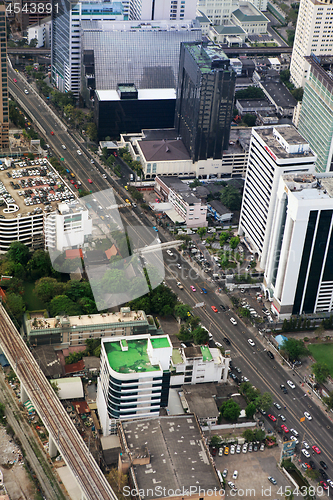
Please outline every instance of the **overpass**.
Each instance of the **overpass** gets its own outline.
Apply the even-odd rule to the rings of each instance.
[[[223,52],[227,55],[235,55],[236,58],[240,55],[246,55],[250,56],[261,55],[267,55],[271,54],[274,55],[290,53],[291,55],[293,48],[291,47],[284,47],[246,47],[222,48]]]
[[[49,450],[50,456],[55,456],[57,449],[68,466],[80,489],[82,500],[117,500],[116,496],[75,427],[50,384],[40,369],[37,363],[3,307],[0,304],[0,346],[20,381],[21,387],[21,399],[24,401],[29,398],[43,422],[49,434]]]
[[[20,47],[8,47],[7,50],[7,54],[9,55],[13,54],[14,55],[40,55],[42,56],[51,55],[51,49],[40,48]]]

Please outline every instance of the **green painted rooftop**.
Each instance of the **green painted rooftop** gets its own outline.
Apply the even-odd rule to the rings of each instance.
[[[203,356],[203,361],[211,361],[213,358],[210,351],[208,346],[199,346],[201,347],[201,351]]]
[[[152,347],[155,349],[160,348],[170,347],[170,344],[167,337],[162,337],[158,338],[151,338]]]
[[[180,352],[179,349],[174,348],[172,352],[172,358],[173,364],[180,364],[184,362]]]
[[[119,373],[140,373],[160,370],[160,366],[151,364],[147,353],[147,346],[148,342],[147,339],[138,339],[136,340],[127,340],[128,347],[128,351],[122,351],[120,341],[109,342],[105,342],[104,346],[108,359],[110,367],[115,371]]]

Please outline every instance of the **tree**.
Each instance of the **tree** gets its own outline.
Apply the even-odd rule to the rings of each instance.
[[[299,340],[292,338],[285,340],[284,341],[281,346],[281,349],[287,352],[289,357],[289,360],[294,361],[299,360],[300,358],[309,354],[309,350],[305,347],[303,340]]]
[[[252,402],[246,406],[245,411],[247,418],[252,418],[253,416],[256,412],[256,405]]]
[[[222,204],[226,206],[229,209],[234,211],[240,209],[241,205],[242,198],[238,190],[234,186],[230,185],[227,185],[223,190],[220,196],[220,200]]]
[[[5,409],[5,404],[4,404],[0,402],[0,422],[3,423],[4,423]]]
[[[221,407],[220,408],[220,412],[223,418],[229,421],[236,421],[238,418],[240,414],[241,410],[240,406],[231,398],[230,399],[222,403]]]
[[[89,124],[88,124],[86,132],[91,141],[96,141],[97,139],[97,128],[95,124],[96,123],[91,123]]]
[[[180,303],[176,305],[174,310],[177,317],[178,317],[183,320],[186,320],[188,317],[188,312],[190,312],[192,311],[192,307],[186,304],[185,304]]]
[[[48,276],[53,273],[53,269],[50,258],[49,253],[41,249],[37,249],[33,254],[28,263],[27,268],[28,273],[33,280],[34,281],[42,277]]]
[[[257,99],[265,97],[265,95],[262,89],[258,87],[252,86],[250,86],[245,89],[237,91],[235,94],[235,98],[238,99]]]
[[[246,113],[242,118],[242,121],[249,127],[254,127],[256,123],[256,116],[250,113]]]
[[[256,402],[257,404],[257,408],[266,411],[271,407],[273,400],[272,395],[268,392],[264,392],[258,399]]]
[[[240,238],[237,236],[233,237],[231,237],[230,240],[229,245],[231,249],[235,250],[239,243],[240,242]]]
[[[290,70],[288,69],[284,70],[283,69],[280,73],[280,81],[283,83],[289,82],[290,80]]]
[[[217,435],[214,435],[211,437],[210,444],[212,447],[216,447],[220,445],[221,441],[221,437]]]
[[[315,481],[319,479],[320,478],[320,474],[318,470],[316,469],[307,469],[307,471],[305,473],[306,476]]]
[[[60,389],[58,383],[54,381],[50,381],[50,383],[53,389],[57,396],[59,395],[59,391]]]
[[[197,234],[200,236],[201,240],[202,240],[207,232],[207,229],[204,227],[199,227],[197,231]]]
[[[196,345],[200,345],[208,343],[209,339],[208,333],[206,329],[199,326],[193,330],[193,340]]]
[[[28,247],[21,242],[19,241],[15,241],[11,243],[7,252],[7,259],[19,264],[26,265],[29,259],[30,252]]]
[[[327,379],[330,374],[329,366],[325,363],[316,362],[311,366],[312,372],[315,376],[316,380],[318,383],[322,383],[326,382]]]
[[[242,437],[248,442],[250,442],[254,441],[255,437],[254,431],[253,431],[250,429],[245,429],[242,434]]]
[[[63,314],[69,315],[70,316],[82,314],[82,310],[79,305],[70,300],[66,295],[58,295],[52,299],[49,305],[49,310],[52,317]]]
[[[333,392],[330,392],[329,395],[330,396],[324,397],[323,396],[323,400],[324,402],[327,406],[329,410],[333,409]]]
[[[247,318],[251,317],[251,313],[250,313],[249,309],[242,307],[238,309],[238,314],[243,317],[249,317]]]
[[[61,294],[63,290],[63,284],[58,282],[56,279],[47,277],[45,278],[40,278],[36,283],[34,290],[35,295],[42,301],[47,303],[53,299],[57,295]]]
[[[265,438],[265,432],[261,429],[259,429],[255,431],[255,439],[258,441],[263,441]]]
[[[220,245],[223,246],[228,240],[230,236],[228,232],[221,232],[220,235]]]
[[[298,101],[302,101],[303,97],[304,89],[301,87],[293,90],[291,90],[291,93],[296,100]]]
[[[30,40],[29,47],[34,48],[37,46],[38,42],[39,41],[35,38],[34,38]]]
[[[16,294],[12,293],[8,293],[6,296],[5,303],[9,310],[17,320],[20,320],[26,308],[24,301],[21,295]]]

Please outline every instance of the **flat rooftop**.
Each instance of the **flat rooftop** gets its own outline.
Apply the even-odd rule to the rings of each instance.
[[[277,106],[284,108],[292,108],[297,105],[297,101],[292,95],[288,89],[280,82],[266,81],[262,81],[261,84]]]
[[[25,216],[32,215],[45,212],[49,213],[57,209],[58,204],[62,202],[69,202],[74,201],[76,196],[59,174],[45,158],[40,158],[32,161],[25,159],[21,161],[12,161],[10,166],[3,161],[0,164],[0,171],[2,171],[0,185],[0,212],[1,218],[8,219],[18,218],[18,215]]]
[[[213,357],[208,346],[200,346],[203,357],[203,360],[204,362],[213,360]]]
[[[170,89],[163,89],[138,89],[138,100],[171,100],[176,99],[176,90],[172,88]],[[95,92],[97,97],[99,101],[128,101],[128,99],[121,99],[117,91],[118,90],[96,90]],[[134,101],[137,99],[133,99]]]
[[[217,394],[216,387],[216,383],[201,383],[203,384],[187,385],[182,385],[182,391],[188,405],[190,412],[195,414],[199,418],[207,418],[218,417],[219,411],[215,399]]]
[[[276,125],[268,127],[255,127],[253,129],[265,143],[272,153],[279,159],[303,158],[309,161],[314,161],[316,157],[310,149],[299,153],[288,153],[286,150],[273,135],[273,131],[275,128],[278,132],[287,143],[291,145],[307,145],[308,143],[293,126],[287,125]]]
[[[292,192],[292,193],[296,198],[312,200],[313,199],[329,199],[333,198],[333,173],[325,173],[321,176],[309,174],[301,175],[292,175],[290,174],[283,176],[283,180]]]
[[[170,345],[169,341],[167,337],[162,337],[156,338],[150,338],[153,349],[163,348],[170,347]]]
[[[150,454],[150,464],[137,465],[133,467],[139,489],[145,490],[145,500],[156,498],[155,486],[172,490],[189,490],[195,486],[206,490],[215,488],[220,489],[219,481],[211,464],[195,417],[189,414],[179,416],[152,418],[140,421],[121,422],[129,450],[134,455],[147,447]]]
[[[126,339],[128,350],[122,350],[121,341],[117,340],[103,343],[108,359],[111,368],[118,373],[140,373],[157,371],[161,371],[160,365],[152,365],[147,352],[148,339],[134,339],[132,340]]]
[[[229,59],[220,47],[216,45],[211,45],[207,46],[200,43],[186,43],[185,45],[192,57],[194,59],[202,73],[209,73],[218,69],[224,69],[228,68],[229,64]]]

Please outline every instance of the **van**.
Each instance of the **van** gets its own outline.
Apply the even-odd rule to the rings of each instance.
[[[129,180],[132,181],[134,180],[134,175],[132,174],[130,174],[130,176]]]

